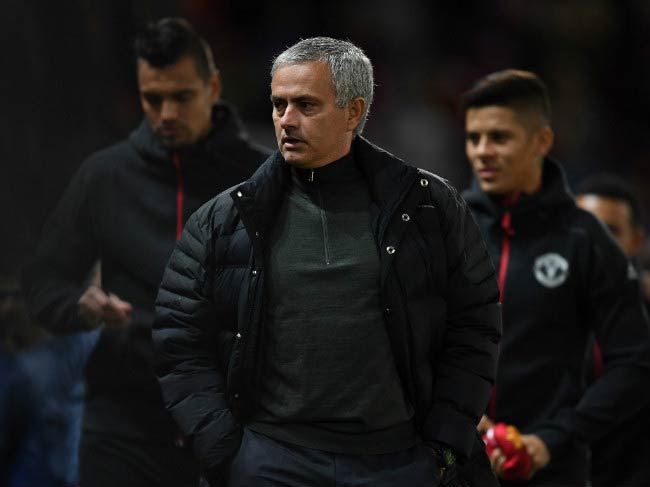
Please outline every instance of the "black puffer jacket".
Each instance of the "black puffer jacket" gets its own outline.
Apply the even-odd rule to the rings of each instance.
[[[587,442],[594,440],[613,428],[620,419],[647,404],[650,394],[650,344],[647,318],[644,313],[637,276],[625,256],[595,217],[577,207],[569,193],[561,167],[550,159],[544,162],[542,188],[534,195],[522,195],[513,206],[506,208],[502,201],[491,198],[481,191],[477,183],[464,195],[478,222],[502,281],[503,332],[494,400],[490,413],[494,420],[513,424],[525,432],[539,435],[548,446],[552,456],[549,466],[539,471],[531,485],[585,485],[587,474]],[[583,378],[584,359],[589,336],[593,332],[602,348],[606,370],[602,378],[586,390]]]
[[[354,158],[366,178],[373,203],[371,211],[381,263],[381,297],[386,325],[402,385],[416,411],[417,428],[425,441],[447,443],[463,456],[473,455],[479,465],[474,473],[491,477],[475,426],[486,405],[495,370],[500,329],[497,283],[490,260],[478,229],[461,197],[446,182],[431,174],[410,167],[359,137],[353,144]],[[256,402],[260,379],[261,353],[264,343],[265,237],[269,232],[291,172],[280,154],[276,153],[247,181],[213,199],[191,217],[167,267],[157,300],[157,315],[153,332],[158,374],[165,402],[184,432],[193,440],[195,450],[209,476],[215,476],[221,463],[239,447],[241,425]],[[474,485],[490,485],[488,480]]]
[[[162,274],[184,222],[193,212],[217,193],[251,175],[269,153],[249,143],[234,110],[221,102],[213,108],[214,128],[206,138],[193,146],[173,151],[161,145],[146,120],[125,140],[93,155],[82,164],[46,226],[26,279],[29,307],[37,321],[54,333],[64,333],[84,329],[77,314],[77,301],[86,288],[89,273],[95,261],[100,260],[102,288],[133,304],[133,324],[124,330],[105,330],[87,365],[87,394],[84,418],[84,429],[146,439],[169,440],[175,428],[162,403],[158,385],[153,371],[150,338],[155,298]]]

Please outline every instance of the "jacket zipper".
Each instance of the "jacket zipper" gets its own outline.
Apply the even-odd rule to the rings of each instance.
[[[330,265],[329,244],[328,227],[327,220],[327,216],[324,207],[324,203],[321,191],[317,181],[315,181],[315,175],[314,170],[310,170],[308,177],[308,182],[315,183],[315,187],[319,202],[319,207],[321,219],[321,224],[323,236],[324,252],[325,264]]]
[[[176,197],[176,241],[180,238],[183,228],[184,192],[183,173],[182,175],[181,162],[178,153],[172,153],[172,161],[176,171],[177,180]]]
[[[511,209],[519,198],[521,192],[516,192],[511,195],[507,196],[504,201],[505,210],[501,219],[501,227],[503,231],[503,235],[501,245],[501,252],[498,277],[498,282],[500,293],[500,304],[504,302],[505,283],[509,261],[511,239],[515,233],[511,223],[512,218]],[[489,418],[494,419],[496,415],[496,384],[491,391],[488,412]]]

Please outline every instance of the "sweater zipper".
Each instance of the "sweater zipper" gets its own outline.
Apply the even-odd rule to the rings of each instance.
[[[172,161],[176,171],[177,180],[176,197],[176,241],[180,238],[183,229],[184,191],[183,177],[180,158],[178,153],[172,153]]]
[[[515,233],[512,227],[512,221],[511,209],[519,198],[521,192],[516,192],[505,198],[504,203],[505,210],[502,216],[500,225],[503,231],[503,235],[501,243],[501,253],[498,277],[498,282],[500,293],[500,304],[504,303],[505,284],[511,248],[511,239]],[[493,420],[496,416],[496,384],[491,391],[488,412],[489,417]]]
[[[325,264],[330,265],[329,244],[328,229],[327,220],[327,216],[324,209],[324,204],[322,195],[317,181],[315,181],[315,173],[312,168],[308,176],[308,182],[314,183],[319,202],[319,207],[321,219],[321,225],[323,234],[324,250]]]

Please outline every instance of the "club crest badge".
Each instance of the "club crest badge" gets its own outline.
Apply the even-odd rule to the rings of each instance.
[[[542,285],[548,288],[555,288],[563,284],[566,280],[569,274],[569,262],[563,257],[556,253],[548,253],[540,256],[535,259],[534,268],[534,274],[538,282]]]

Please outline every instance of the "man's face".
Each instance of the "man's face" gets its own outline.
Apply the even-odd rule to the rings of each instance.
[[[308,62],[294,65],[281,65],[274,74],[271,85],[272,115],[279,149],[287,163],[304,168],[317,168],[339,159],[349,153],[353,131],[359,121],[358,104],[363,110],[363,99],[355,99],[348,107],[338,108],[335,103],[336,95],[328,66],[321,62]]]
[[[625,253],[629,256],[635,255],[642,243],[643,235],[640,229],[635,227],[633,223],[631,208],[625,201],[613,198],[591,194],[585,194],[577,197],[576,202],[580,207],[590,212],[606,225]]]
[[[198,141],[208,133],[212,125],[211,116],[212,106],[219,98],[221,86],[218,74],[213,75],[207,82],[199,76],[194,59],[186,56],[182,58],[175,64],[159,69],[152,66],[145,60],[139,59],[137,71],[142,108],[156,135],[167,147],[178,147],[190,145]]]
[[[502,106],[487,106],[466,110],[466,153],[482,190],[490,194],[507,195],[517,191],[533,193],[541,186],[542,160],[551,147],[553,138],[551,129],[546,126],[535,128],[527,127],[513,109]]]

